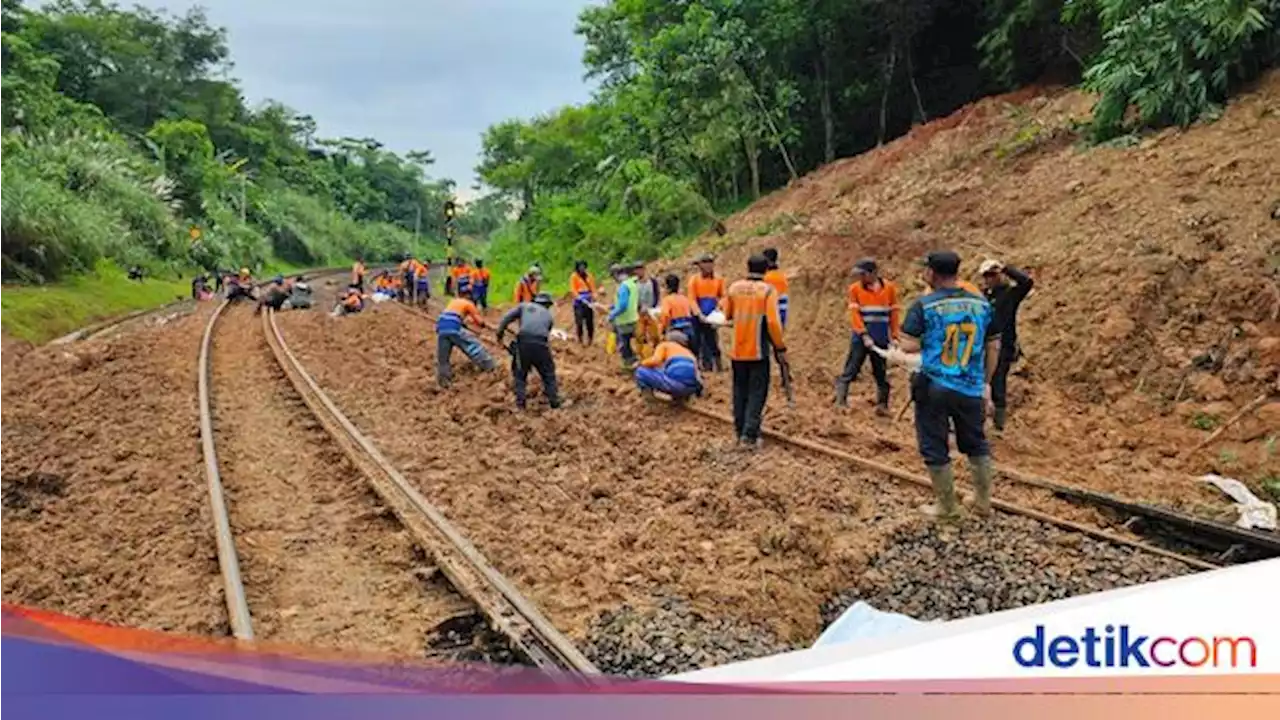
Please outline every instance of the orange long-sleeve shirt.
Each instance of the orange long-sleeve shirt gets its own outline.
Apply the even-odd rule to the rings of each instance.
[[[686,297],[678,293],[665,295],[660,302],[659,322],[660,328],[664,333],[673,327],[678,330],[688,332],[692,331],[694,314],[693,303]]]
[[[598,291],[593,275],[587,271],[585,278],[576,271],[570,275],[570,291],[576,302],[587,303],[593,302]]]
[[[851,326],[854,332],[870,334],[874,340],[883,345],[898,338],[900,329],[901,311],[898,304],[897,288],[892,282],[880,280],[871,288],[867,288],[859,280],[852,283],[848,290],[848,307]]]
[[[737,280],[729,287],[724,307],[725,318],[733,322],[733,343],[730,353],[731,360],[744,361],[753,361],[766,359],[767,346],[770,342],[775,349],[786,350],[778,303],[778,295],[772,286],[758,279]]]
[[[715,311],[726,296],[725,285],[723,278],[714,276],[708,277],[698,273],[688,280],[688,295],[701,315],[708,315]]]
[[[526,275],[519,280],[515,289],[513,302],[516,304],[527,302],[532,302],[538,291],[540,283]]]
[[[663,341],[658,344],[652,355],[640,362],[642,367],[657,368],[662,367],[669,359],[683,357],[697,362],[694,353],[678,343],[669,341]]]
[[[485,327],[484,317],[479,313],[477,306],[471,300],[464,298],[454,298],[450,300],[441,316],[451,313],[459,318],[464,324],[468,322],[477,327]]]

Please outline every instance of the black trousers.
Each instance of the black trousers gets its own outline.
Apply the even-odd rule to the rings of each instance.
[[[766,355],[765,359],[754,361],[732,361],[732,394],[735,429],[738,437],[753,441],[760,437],[763,412],[766,404],[770,382],[770,361]]]
[[[837,381],[844,385],[848,385],[855,381],[867,359],[870,359],[873,374],[877,387],[882,395],[887,398],[889,387],[886,360],[866,347],[863,342],[860,334],[852,332],[849,350],[847,354],[843,371]]]
[[[573,304],[576,333],[578,341],[582,342],[585,334],[589,344],[594,342],[595,315],[594,309],[589,305],[578,303]]]
[[[707,371],[713,370],[720,357],[720,350],[718,340],[718,334],[716,326],[695,318],[694,333],[695,352],[702,370]]]
[[[970,458],[990,456],[990,449],[984,433],[985,413],[983,398],[963,394],[934,383],[921,373],[913,376],[912,389],[915,411],[915,426],[919,451],[926,465],[930,467],[939,467],[949,464],[949,431],[954,427],[957,449]]]
[[[1016,337],[1001,337],[995,370],[991,381],[992,399],[994,406],[1002,409],[1007,407],[1007,377],[1017,357],[1018,346]]]
[[[526,403],[527,380],[530,370],[536,370],[542,382],[544,390],[552,408],[560,407],[560,401],[554,363],[548,342],[533,339],[517,338],[512,361],[512,370],[517,407],[523,408]]]

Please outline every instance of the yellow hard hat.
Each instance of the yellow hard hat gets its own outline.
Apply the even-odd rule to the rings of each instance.
[[[238,272],[242,275],[249,275],[250,273],[249,269],[244,267],[242,267]]]

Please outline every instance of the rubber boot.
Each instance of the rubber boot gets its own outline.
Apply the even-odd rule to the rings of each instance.
[[[973,482],[975,487],[975,496],[973,506],[975,513],[984,516],[990,515],[991,509],[991,498],[994,475],[994,467],[990,456],[969,457]]]
[[[841,381],[837,381],[835,387],[835,405],[840,408],[848,408],[848,398],[849,384]]]
[[[1005,429],[1006,415],[1007,411],[1005,407],[995,407],[993,415],[993,424],[994,428],[997,432],[1001,432]]]
[[[959,519],[960,514],[954,487],[954,475],[952,467],[948,465],[935,467],[928,466],[928,470],[937,501],[933,504],[921,508],[923,513],[944,522],[953,522]]]
[[[875,415],[886,418],[889,414],[889,388],[887,387],[877,387],[877,398],[875,410]]]

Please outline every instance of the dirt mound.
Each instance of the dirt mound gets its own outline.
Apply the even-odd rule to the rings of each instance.
[[[949,246],[961,252],[970,273],[983,257],[997,257],[1033,271],[1038,286],[1019,314],[1027,360],[1011,385],[1012,403],[1025,422],[1018,433],[1054,446],[1082,438],[1071,464],[1093,463],[1093,453],[1163,448],[1144,462],[1162,466],[1277,381],[1280,370],[1280,224],[1280,74],[1277,70],[1228,106],[1220,120],[1181,131],[1169,130],[1105,147],[1082,147],[1076,127],[1088,116],[1092,98],[1076,91],[1050,89],[985,99],[864,155],[833,163],[728,220],[729,236],[701,238],[688,253],[718,252],[722,273],[738,277],[749,253],[777,246],[792,286],[790,344],[798,375],[826,394],[849,342],[844,295],[851,265],[859,257],[874,256],[912,300],[923,289],[911,262],[929,249]],[[1242,423],[1204,456],[1173,464],[1187,472],[1214,470],[1260,483],[1280,472],[1270,411]]]
[[[190,315],[166,326],[141,329],[125,337],[58,347],[31,348],[5,341],[3,400],[3,485],[5,570],[3,588],[4,600],[114,623],[191,633],[216,634],[224,631],[219,576],[197,438],[196,355],[204,318]]]

